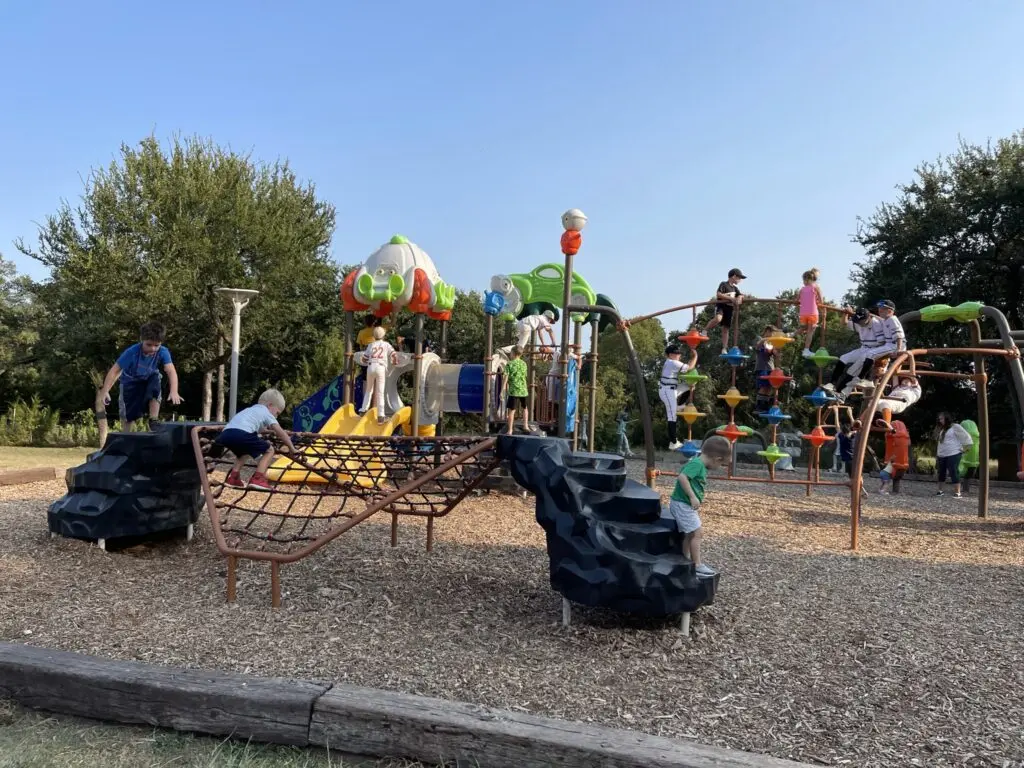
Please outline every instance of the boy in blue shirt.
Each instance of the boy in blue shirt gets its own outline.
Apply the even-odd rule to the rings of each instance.
[[[119,413],[123,429],[130,430],[134,423],[148,413],[151,422],[158,419],[162,392],[161,366],[166,373],[169,384],[169,400],[176,405],[184,401],[178,393],[178,378],[169,351],[164,345],[166,332],[164,326],[155,322],[148,322],[140,327],[140,342],[131,346],[124,351],[107,373],[99,394],[105,406],[110,404],[110,392],[115,382],[119,382]]]
[[[285,408],[285,400],[282,394],[273,388],[261,393],[257,404],[238,412],[227,424],[214,443],[231,451],[236,456],[235,461],[225,480],[227,486],[235,488],[246,488],[246,483],[241,479],[240,472],[248,456],[258,461],[256,469],[247,486],[267,489],[272,488],[265,474],[276,452],[268,441],[260,436],[260,431],[269,427],[290,452],[294,452],[295,448],[288,433],[278,424],[277,417]]]

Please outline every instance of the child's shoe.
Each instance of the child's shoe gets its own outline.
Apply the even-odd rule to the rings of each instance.
[[[814,354],[809,348],[805,348],[802,353],[802,357],[806,359],[815,357],[814,356]]]
[[[249,487],[253,487],[270,490],[273,487],[264,473],[256,472],[249,481]]]
[[[159,418],[150,418],[148,421],[148,427],[149,431],[157,431],[161,422]]]
[[[225,485],[232,488],[240,489],[244,489],[246,486],[238,471],[232,470],[228,474],[225,480]]]
[[[954,493],[954,498],[962,498],[962,494],[961,492],[958,492]]]
[[[676,451],[681,448],[683,444],[679,441],[675,441],[669,443],[668,449],[671,451]]]
[[[712,568],[706,564],[702,564],[696,567],[695,571],[698,576],[709,577],[717,575],[717,571]]]

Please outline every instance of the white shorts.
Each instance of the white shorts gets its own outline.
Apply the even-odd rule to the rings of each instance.
[[[679,529],[687,535],[701,528],[702,524],[698,513],[688,504],[674,499],[670,501],[669,508],[670,514],[675,520]]]
[[[883,397],[879,402],[877,408],[878,412],[880,412],[884,409],[888,409],[893,415],[902,413],[912,404],[904,400],[890,400]]]

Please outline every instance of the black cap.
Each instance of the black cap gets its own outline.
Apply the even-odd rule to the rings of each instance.
[[[852,318],[853,322],[858,323],[862,323],[869,318],[869,313],[867,309],[863,307],[858,307],[854,312]]]
[[[732,268],[728,273],[728,277],[730,278],[734,277],[738,277],[742,279],[746,279],[746,275],[742,271],[741,269],[737,268]]]
[[[882,300],[877,303],[877,308],[887,308],[895,311],[896,307],[895,303],[890,300]]]

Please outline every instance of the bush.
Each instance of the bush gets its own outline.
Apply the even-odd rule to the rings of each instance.
[[[99,430],[92,410],[79,411],[61,424],[59,411],[42,405],[37,397],[28,403],[19,400],[10,405],[6,413],[0,417],[0,445],[38,447],[99,447]],[[120,421],[113,420],[108,422],[109,431],[113,432],[121,429]],[[143,419],[136,424],[136,430],[145,429],[146,425]]]

